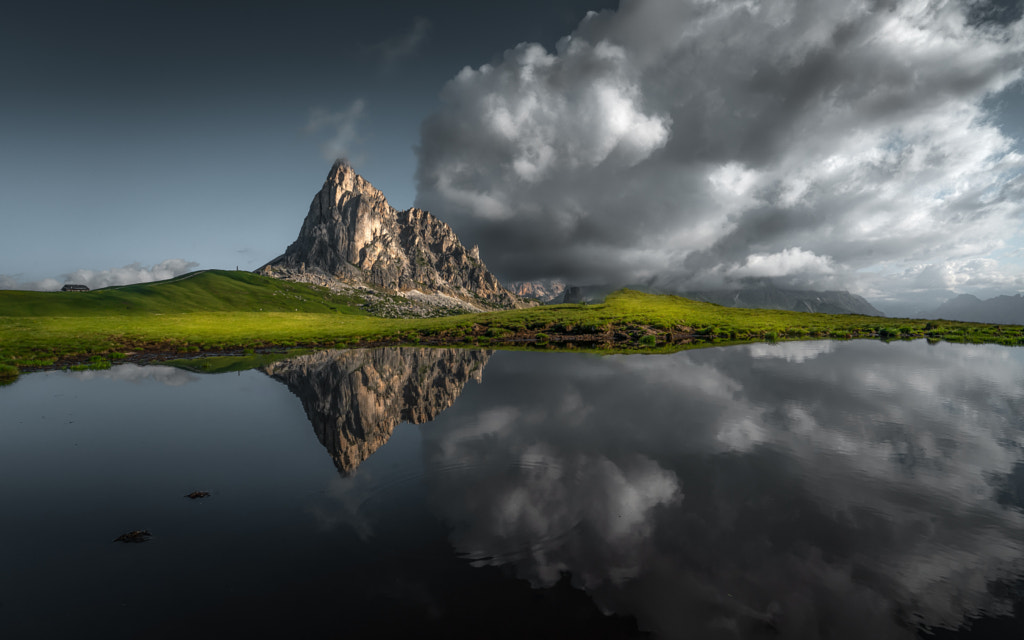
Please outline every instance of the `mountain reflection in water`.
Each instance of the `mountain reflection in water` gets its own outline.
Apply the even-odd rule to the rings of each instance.
[[[432,420],[454,402],[470,378],[478,382],[491,352],[474,350],[410,348],[379,348],[319,352],[276,362],[262,368],[265,373],[285,384],[299,398],[319,440],[327,449],[339,471],[347,476],[390,438],[395,426],[402,422],[421,424]]]
[[[810,342],[711,349],[665,356],[594,357],[563,354],[503,353],[488,366],[486,382],[421,431],[422,482],[430,511],[446,522],[454,549],[476,566],[504,566],[537,588],[552,587],[567,575],[605,611],[636,616],[641,628],[665,637],[901,638],[944,629],[968,633],[975,618],[999,618],[995,633],[1019,629],[1024,585],[1024,453],[1024,359],[1018,349],[948,345]],[[403,349],[323,353],[272,365],[266,371],[299,395],[316,431],[340,470],[347,473],[386,441],[398,421],[425,422],[453,404],[470,376],[478,380],[491,353],[453,350]],[[990,621],[974,622],[975,631],[990,628]]]

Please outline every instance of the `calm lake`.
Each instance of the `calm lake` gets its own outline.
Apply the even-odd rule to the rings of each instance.
[[[712,348],[667,355],[591,356],[586,354],[409,349],[330,351],[280,361],[259,370],[205,376],[163,366],[122,365],[106,371],[29,373],[0,392],[0,638],[140,637],[793,638],[1024,638],[1024,349],[946,344],[819,341]],[[136,545],[113,540],[131,530],[148,530],[152,538]],[[184,497],[195,490],[211,492],[203,499]]]

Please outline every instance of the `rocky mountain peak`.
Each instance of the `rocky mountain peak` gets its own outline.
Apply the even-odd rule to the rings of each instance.
[[[423,209],[394,210],[380,191],[362,177],[346,161],[336,161],[321,188],[314,197],[297,238],[283,254],[257,271],[264,275],[334,287],[342,285],[362,285],[425,301],[435,300],[437,304],[471,311],[524,306],[522,301],[503,287],[480,259],[478,248],[466,249],[450,226]]]
[[[519,296],[544,302],[552,302],[561,298],[566,290],[567,283],[561,280],[555,279],[542,279],[544,280],[522,281],[517,281],[506,283],[506,287],[511,291]]]
[[[375,200],[380,200],[386,203],[386,199],[380,191],[373,187],[373,185],[356,173],[349,163],[345,160],[336,160],[332,167],[324,184],[334,186],[333,192],[337,194],[338,198],[346,194],[359,195]]]

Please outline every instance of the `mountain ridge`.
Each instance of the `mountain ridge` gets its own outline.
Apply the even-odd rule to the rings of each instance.
[[[821,291],[781,289],[769,283],[762,283],[758,285],[731,290],[687,291],[679,295],[698,301],[710,302],[724,306],[742,308],[756,308],[834,314],[853,314],[883,317],[885,314],[876,308],[862,297],[844,290]]]
[[[982,299],[970,294],[961,294],[948,300],[926,314],[929,318],[1001,324],[1019,324],[1024,323],[1024,298],[1023,294],[1009,295],[1002,295],[987,299]]]
[[[781,289],[767,281],[741,288],[697,291],[679,291],[665,290],[638,284],[626,285],[628,289],[654,294],[671,294],[701,302],[708,302],[727,307],[837,314],[852,314],[885,317],[883,313],[862,297],[844,290],[822,291],[811,290]],[[595,304],[603,301],[616,287],[605,285],[595,285],[579,286],[567,284],[562,295],[551,302]]]
[[[544,303],[552,302],[560,298],[563,294],[567,285],[563,280],[555,279],[543,279],[545,280],[518,281],[506,282],[505,287],[510,291],[521,297],[532,299]]]

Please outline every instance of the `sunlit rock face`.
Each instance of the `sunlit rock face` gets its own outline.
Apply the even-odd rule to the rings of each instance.
[[[481,382],[483,370],[492,352],[450,349],[404,348],[381,348],[362,350],[326,351],[276,362],[263,368],[265,373],[287,385],[300,399],[319,440],[327,449],[339,471],[347,476],[388,440],[396,426],[403,422],[419,424],[432,420],[456,400],[469,380]]]
[[[284,253],[257,271],[265,275],[328,285],[333,281],[351,284],[365,284],[398,292],[416,291],[453,297],[475,307],[513,307],[521,305],[520,300],[504,288],[482,262],[477,248],[467,249],[459,240],[450,226],[423,209],[394,210],[381,192],[360,176],[345,161],[334,164],[323,186],[313,199],[297,239]]]
[[[508,284],[508,289],[514,293],[520,296],[545,302],[551,302],[559,298],[563,293],[567,286],[565,282],[557,279],[550,280],[518,281]]]

